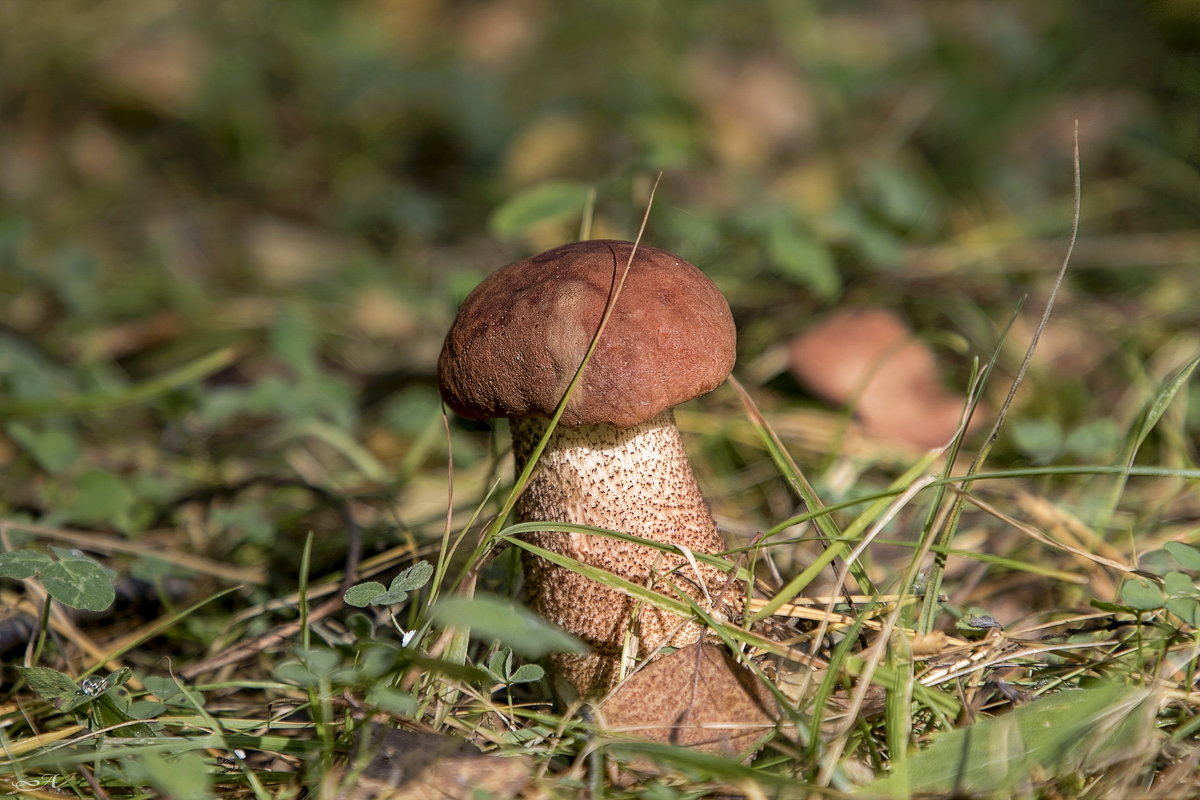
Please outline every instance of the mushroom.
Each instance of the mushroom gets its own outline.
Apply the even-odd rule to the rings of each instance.
[[[623,532],[677,547],[674,553],[604,536],[546,531],[526,535],[529,542],[677,599],[680,591],[714,613],[729,617],[741,610],[741,592],[721,570],[688,557],[689,553],[714,553],[725,547],[688,462],[671,408],[714,389],[727,377],[734,363],[735,328],[727,302],[714,284],[697,268],[666,251],[638,245],[610,320],[515,510],[520,520],[574,523]],[[579,367],[635,246],[628,242],[595,240],[566,245],[509,265],[490,275],[466,298],[446,338],[438,363],[440,391],[449,408],[468,418],[510,418],[517,470],[524,468]],[[544,617],[586,642],[590,653],[552,655],[550,667],[586,697],[602,695],[618,681],[622,652],[648,658],[664,646],[681,647],[702,639],[703,627],[527,552],[522,558],[532,607]],[[636,635],[636,646],[625,651],[627,636]]]

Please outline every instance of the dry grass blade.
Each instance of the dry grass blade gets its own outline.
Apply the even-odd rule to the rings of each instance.
[[[1138,574],[1138,568],[1119,561],[1094,554],[1075,546],[1052,539],[1031,525],[1024,523],[1005,513],[994,505],[965,490],[955,489],[958,496],[1037,542],[1052,548],[1069,553],[1090,564],[1099,564],[1119,571],[1125,574]]]
[[[511,512],[537,466],[538,460],[550,441],[559,422],[579,384],[588,365],[612,316],[645,231],[661,175],[660,173],[651,189],[639,229],[626,263],[616,278],[596,330],[581,361],[549,421],[540,439],[533,449],[523,470],[517,477],[501,509],[483,537],[484,546],[488,548]]]
[[[1074,205],[1070,238],[1044,309],[1017,371],[998,410],[992,427],[984,443],[979,449],[968,470],[968,479],[961,485],[964,491],[968,490],[972,482],[970,476],[980,471],[997,439],[1036,350],[1039,341],[1050,319],[1060,289],[1067,272],[1078,236],[1082,198],[1078,123],[1076,119],[1073,134],[1073,177]],[[936,606],[930,598],[940,594],[945,568],[945,558],[940,556],[934,559],[930,576],[930,593],[922,609],[919,629],[927,632],[932,630]],[[947,545],[956,528],[961,506],[961,498],[953,506],[950,515],[950,523],[941,536],[943,545]]]
[[[266,583],[265,569],[258,567],[237,567],[190,553],[182,552],[175,548],[152,544],[147,541],[131,542],[123,538],[93,531],[74,531],[66,529],[10,520],[0,520],[0,531],[21,531],[33,534],[38,537],[64,542],[79,548],[102,553],[119,553],[153,558],[200,574],[207,575],[235,583],[261,585]]]

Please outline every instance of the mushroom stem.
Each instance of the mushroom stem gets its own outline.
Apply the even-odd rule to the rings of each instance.
[[[689,464],[670,409],[634,426],[622,428],[607,423],[556,428],[516,509],[520,520],[569,522],[623,532],[702,553],[718,552],[725,547]],[[636,635],[638,644],[628,651],[641,659],[665,645],[681,647],[701,639],[703,627],[643,602],[635,613],[636,601],[628,595],[525,552],[524,564],[533,607],[544,617],[587,642],[593,652],[584,655],[560,654],[552,657],[554,669],[587,697],[603,693],[618,681],[621,654],[628,634]],[[528,535],[528,541],[675,598],[680,589],[703,607],[729,616],[740,604],[740,589],[726,590],[727,575],[712,566],[691,564],[684,556],[629,542],[584,534],[544,531]],[[512,419],[513,446],[518,470],[522,469],[547,426],[545,418]]]

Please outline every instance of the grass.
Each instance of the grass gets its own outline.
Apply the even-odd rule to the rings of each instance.
[[[35,797],[362,797],[395,773],[461,781],[499,797],[1188,797],[1198,786],[1197,630],[1200,626],[1197,435],[1198,277],[1195,19],[1179,3],[1097,11],[1083,4],[963,4],[956,12],[762,4],[732,13],[720,2],[580,3],[569,12],[538,3],[410,3],[399,16],[376,2],[300,3],[284,18],[266,4],[15,2],[0,16],[0,526],[0,791]],[[740,330],[736,379],[676,414],[730,550],[719,559],[754,597],[745,620],[708,621],[785,709],[751,762],[629,740],[606,730],[587,708],[557,705],[540,657],[571,642],[519,610],[521,526],[505,518],[515,495],[506,434],[445,416],[432,381],[437,349],[460,299],[489,269],[581,234],[633,238],[655,190],[643,242],[678,252],[710,274],[729,298]],[[810,398],[782,367],[789,337],[832,308],[886,305],[935,348],[949,387],[972,387],[982,427],[933,454],[867,436],[848,413]],[[652,604],[703,614],[583,565],[563,563]],[[1072,183],[1072,120],[1079,119],[1079,194]],[[614,770],[649,754],[661,771]],[[1080,239],[1057,287],[1076,214]]]

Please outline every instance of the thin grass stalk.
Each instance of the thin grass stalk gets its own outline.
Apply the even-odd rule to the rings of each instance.
[[[44,599],[41,611],[38,617],[38,634],[32,642],[32,653],[26,650],[25,666],[30,667],[40,663],[42,654],[46,643],[50,626],[50,617],[53,599],[47,592]]]
[[[912,703],[914,679],[912,653],[906,636],[897,631],[892,640],[895,645],[888,651],[887,664],[894,677],[887,688],[886,715],[886,735],[888,748],[890,773],[902,791],[893,795],[898,800],[907,800],[911,795],[909,788],[908,751],[912,726]]]
[[[852,723],[863,703],[872,678],[878,671],[885,651],[900,616],[904,612],[905,604],[899,603],[885,618],[884,625],[875,642],[866,653],[861,656],[863,667],[859,680],[851,695],[848,712],[849,725],[844,725],[840,733],[833,738],[818,775],[818,784],[827,786],[831,775],[848,742],[848,736]],[[901,595],[914,584],[919,569],[934,542],[934,536],[924,536],[920,546],[909,563],[900,583]],[[935,522],[935,528],[939,527],[944,521],[944,517]]]
[[[179,611],[161,618],[156,622],[146,626],[135,636],[127,638],[114,648],[106,652],[80,674],[80,678],[93,674],[145,642],[176,626],[179,622],[204,606],[224,596],[236,591],[241,587],[231,586],[216,592]]]
[[[313,540],[314,536],[311,530],[306,537],[301,557],[298,591],[298,608],[301,634],[302,640],[301,645],[304,650],[308,650],[310,646],[309,610],[307,593]]]
[[[1036,350],[1037,345],[1048,323],[1065,276],[1078,238],[1081,207],[1081,166],[1079,149],[1078,120],[1076,120],[1074,130],[1073,170],[1074,207],[1071,233],[1068,245],[1044,309],[1019,368],[1011,384],[986,440],[977,453],[968,471],[968,477],[961,487],[967,492],[976,478],[969,477],[981,468],[997,439]],[[917,629],[925,632],[932,631],[945,569],[945,559],[936,559],[930,570],[927,594]],[[941,532],[942,544],[948,544],[957,529],[957,523],[961,513],[962,496],[953,501],[954,508],[949,525]]]
[[[584,206],[581,215],[578,241],[587,241],[591,239],[591,231],[594,220],[594,214],[597,195],[597,191],[595,186],[590,186],[585,194]],[[657,180],[654,186],[657,187]]]
[[[944,529],[952,533],[942,536],[940,543],[936,541],[934,522],[944,502],[950,484],[939,482],[934,490],[933,498],[924,522],[918,548],[924,548],[926,538],[934,537],[935,543],[930,549],[935,553],[928,572],[924,596],[916,627],[922,633],[931,633],[940,602],[941,587],[948,557],[949,545],[957,528],[961,509],[952,507],[949,524]],[[943,480],[947,479],[952,471],[969,420],[980,400],[984,389],[999,359],[1003,343],[1016,320],[1023,303],[1023,299],[1013,311],[1006,326],[1001,333],[989,359],[972,383],[972,389],[967,405],[967,413],[962,425],[950,444],[950,454],[945,461],[942,473]]]
[[[195,694],[188,689],[179,678],[172,676],[175,684],[186,701],[209,728],[220,742],[225,740],[225,729],[221,722],[210,714],[201,703],[197,702]],[[239,773],[243,776],[252,789],[257,800],[269,800],[270,796],[256,774],[240,753],[239,748],[231,747],[226,744],[223,749],[228,753],[228,757],[233,759],[238,768]]]
[[[471,561],[475,563],[478,557],[493,546],[508,517],[535,470],[540,456],[549,442],[595,351],[613,313],[647,225],[655,194],[661,177],[660,173],[652,188],[636,239],[626,263],[610,294],[597,329],[581,362],[549,421],[541,438],[531,452],[528,461],[516,479],[500,510],[487,528]]]
[[[747,391],[734,377],[730,376],[729,381],[734,388],[752,425],[756,429],[765,448],[789,485],[810,511],[812,519],[821,535],[825,550],[821,568],[833,562],[845,549],[838,544],[845,538],[813,487],[805,477],[759,410]],[[876,588],[865,571],[856,565],[848,564],[849,568],[864,593],[876,594]],[[794,579],[776,598],[780,606],[799,593],[811,578],[802,583]],[[755,620],[769,613],[765,609],[754,616]]]
[[[903,598],[915,576],[916,568],[922,559],[918,557],[911,560],[909,568],[901,585],[901,601],[886,617],[876,642],[863,659],[864,668],[857,685],[851,695],[846,719],[852,724],[857,717],[883,652],[883,645],[891,639],[896,624],[905,607]],[[931,482],[931,478],[926,481],[917,481],[890,505],[886,513],[872,527],[853,550],[848,560],[856,561],[882,530],[900,510]],[[822,785],[827,785],[833,769],[839,761],[851,724],[843,725],[840,734],[831,741],[830,752],[826,753],[817,781]],[[819,629],[822,636],[828,622],[823,620]],[[838,585],[833,595],[842,588]]]
[[[839,683],[848,673],[846,666],[852,655],[852,649],[861,633],[864,617],[859,616],[853,625],[844,632],[842,640],[835,646],[829,660],[829,664],[812,700],[813,714],[810,726],[808,756],[810,761],[816,761],[823,755],[822,750],[825,741],[822,732],[828,703]]]

